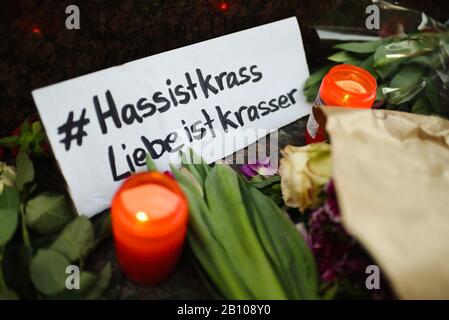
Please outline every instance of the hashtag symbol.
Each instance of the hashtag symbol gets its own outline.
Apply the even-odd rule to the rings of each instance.
[[[86,116],[86,109],[84,108],[80,117],[78,121],[74,121],[74,113],[75,112],[71,111],[65,123],[58,128],[58,134],[65,134],[64,138],[59,141],[64,144],[67,152],[70,148],[72,140],[76,140],[78,146],[82,146],[82,141],[84,136],[88,136],[84,128],[90,121]]]

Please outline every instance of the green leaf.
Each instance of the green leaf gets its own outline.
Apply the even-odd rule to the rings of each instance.
[[[431,77],[425,77],[424,80],[426,84],[425,91],[426,96],[431,108],[431,112],[441,115],[442,112],[441,107],[440,96],[437,88],[434,81]]]
[[[0,194],[0,247],[7,243],[11,239],[14,234],[17,227],[18,221],[18,216],[20,204],[19,193],[17,189],[5,185],[3,190]]]
[[[40,249],[32,260],[30,267],[30,272],[32,281],[37,290],[46,295],[54,295],[60,293],[66,288],[65,284],[67,276],[66,271],[67,266],[70,264],[69,260],[63,255],[53,250],[44,249]]]
[[[399,105],[409,101],[415,97],[425,86],[425,82],[421,80],[421,82],[415,85],[405,88],[396,88],[382,87],[382,91],[385,97],[388,102],[394,105]]]
[[[41,123],[40,121],[36,121],[32,124],[31,129],[32,133],[35,134],[36,134],[42,131],[43,128]]]
[[[0,209],[12,209],[16,211],[18,214],[20,207],[20,198],[19,191],[15,188],[8,186],[5,185],[3,190],[0,194]]]
[[[403,62],[405,60],[401,60],[390,64],[388,64],[381,66],[375,66],[374,64],[374,68],[375,70],[382,80],[385,80],[395,73],[399,68]]]
[[[247,208],[250,208],[249,213],[263,247],[273,265],[277,275],[280,277],[284,290],[288,293],[288,297],[292,299],[318,299],[318,279],[315,262],[313,256],[304,239],[300,234],[284,212],[270,199],[262,194],[259,190],[248,185],[241,179],[240,184],[244,199]]]
[[[411,112],[417,114],[429,115],[431,112],[431,108],[428,103],[425,97],[426,96],[421,96],[416,100],[411,109]]]
[[[380,85],[378,85],[376,91],[376,101],[379,101],[384,99],[385,98],[383,93],[382,90],[382,86]]]
[[[149,154],[147,154],[146,157],[146,163],[147,169],[149,172],[154,171],[158,171],[158,170],[153,160]]]
[[[408,58],[404,57],[396,59],[388,59],[387,54],[385,47],[381,45],[376,50],[374,57],[374,61],[373,66],[376,71],[382,79],[388,78],[393,72],[397,70],[397,68]]]
[[[257,175],[256,174],[248,183],[250,184],[258,189],[261,189],[276,183],[280,182],[281,179],[280,176],[276,175],[268,177],[264,177]]]
[[[63,195],[45,192],[28,201],[25,211],[26,213],[26,221],[28,226],[32,229],[42,234],[51,234],[59,231],[69,222],[75,217],[70,201]]]
[[[211,169],[207,169],[205,176],[196,167],[184,166],[184,170],[195,169],[200,179],[204,179],[203,190],[198,190],[197,180],[190,171],[190,179],[185,173],[173,168],[173,173],[188,199],[190,215],[187,239],[202,277],[220,297],[232,299],[253,299],[318,298],[317,289],[317,276],[313,258],[307,245],[287,217],[269,198],[240,178],[236,172],[226,165],[216,165]]]
[[[16,292],[7,288],[0,288],[0,300],[18,300],[19,298]]]
[[[18,147],[19,137],[14,135],[15,136],[10,136],[4,137],[0,139],[0,147],[13,148]]]
[[[20,151],[16,159],[17,171],[16,185],[19,190],[22,191],[25,185],[30,182],[33,181],[34,177],[34,168],[32,163],[29,157],[26,153]]]
[[[35,290],[30,290],[32,285],[30,276],[31,248],[24,245],[22,241],[10,241],[4,251],[3,271],[5,279],[7,279],[9,287],[15,290],[21,299],[35,299]]]
[[[18,221],[18,212],[12,209],[0,209],[0,247],[4,245],[11,239],[15,232],[17,227]]]
[[[339,288],[338,285],[338,283],[336,283],[325,289],[322,296],[322,300],[334,300]]]
[[[71,262],[84,259],[86,255],[94,244],[94,229],[92,224],[88,218],[84,217],[77,217],[72,222],[67,225],[55,241],[49,248],[62,254]]]
[[[328,57],[328,60],[339,63],[345,63],[350,61],[357,60],[357,58],[353,55],[345,51],[340,51]]]
[[[21,136],[22,134],[31,133],[31,129],[30,125],[29,118],[28,116],[22,123],[20,126],[20,132]]]
[[[364,60],[362,59],[352,59],[354,60],[349,60],[343,63],[346,64],[352,65],[360,67],[363,64]]]
[[[276,274],[272,268],[256,233],[252,225],[245,206],[239,186],[239,180],[236,172],[226,165],[216,165],[207,177],[205,183],[206,200],[211,210],[210,220],[213,224],[216,237],[221,240],[220,243],[224,248],[230,258],[232,258],[240,276],[247,285],[249,291],[255,298],[284,299],[287,297],[277,278]]]
[[[409,64],[411,65],[406,65],[401,68],[393,77],[390,83],[389,87],[394,88],[407,88],[411,86],[415,85],[422,81],[423,76],[426,72],[425,68],[416,64]]]
[[[193,153],[191,149],[189,149],[188,154],[181,152],[181,163],[184,168],[188,169],[190,173],[202,187],[205,179],[205,175],[202,169],[202,166],[198,164],[195,164],[196,157]]]
[[[97,299],[101,297],[103,293],[108,287],[111,279],[112,273],[111,263],[109,261],[103,268],[98,277],[98,280],[93,287],[86,296],[87,299]]]
[[[355,42],[343,43],[335,45],[334,48],[343,50],[355,53],[360,53],[365,54],[370,53],[374,53],[381,43],[380,39],[375,41],[363,42]]]
[[[189,231],[187,237],[190,246],[202,268],[207,273],[207,277],[218,287],[220,292],[224,297],[238,299],[251,299],[253,296],[249,293],[247,288],[237,275],[237,270],[232,262],[236,258],[228,256],[219,242],[215,233],[212,227],[212,223],[209,219],[212,215],[202,196],[203,191],[198,189],[191,179],[184,176],[184,173],[172,167],[173,173],[188,199],[190,215],[189,222]]]
[[[304,89],[304,94],[307,98],[307,101],[310,102],[314,102],[316,99],[317,98],[321,83],[321,82],[314,84],[305,90]]]
[[[68,289],[66,288],[61,292],[51,297],[53,299],[75,300],[79,300],[84,299],[89,292],[95,285],[96,281],[98,280],[98,276],[92,272],[86,271],[81,271],[79,277],[79,289],[73,288],[75,289]],[[69,276],[71,274],[66,274],[66,281]]]
[[[304,85],[304,91],[310,87],[316,84],[320,84],[323,78],[335,64],[330,64],[316,71],[309,76]]]
[[[376,81],[379,77],[378,74],[374,68],[373,66],[374,62],[374,55],[370,55],[368,58],[363,61],[360,65],[360,67],[366,70],[372,74],[376,79]]]
[[[102,213],[95,222],[94,225],[95,232],[96,236],[96,242],[102,241],[102,240],[107,238],[111,235],[112,231],[111,226],[111,217],[110,212],[108,209],[107,211]]]

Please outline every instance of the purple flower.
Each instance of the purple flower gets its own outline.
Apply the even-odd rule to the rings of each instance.
[[[325,187],[326,199],[324,204],[312,212],[307,224],[306,238],[317,263],[320,280],[327,284],[331,284],[344,282],[348,283],[356,290],[363,294],[365,289],[364,285],[366,278],[365,270],[368,265],[375,264],[371,258],[352,236],[348,234],[341,222],[341,217],[333,181],[331,179]],[[372,299],[393,299],[394,295],[385,279],[381,273],[381,290],[376,290],[369,292]]]
[[[175,177],[171,171],[167,170],[168,171],[164,171],[163,174],[173,179],[175,179]]]
[[[269,158],[265,158],[260,161],[256,161],[256,163],[254,164],[245,164],[240,166],[240,172],[246,176],[247,178],[251,178],[257,175],[266,176],[272,176],[276,174],[278,169],[274,166],[270,165],[270,160]]]
[[[354,274],[358,272],[363,273],[370,260],[366,253],[346,231],[341,223],[341,218],[334,187],[332,180],[325,187],[327,197],[323,206],[313,211],[308,223],[308,243],[316,259],[318,265],[320,277],[324,282],[331,282]]]

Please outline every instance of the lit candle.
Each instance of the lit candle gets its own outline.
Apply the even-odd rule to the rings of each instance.
[[[359,67],[347,64],[341,64],[332,68],[324,77],[321,83],[317,98],[313,107],[306,126],[306,144],[324,141],[327,137],[325,130],[326,118],[319,106],[323,105],[334,107],[371,108],[376,98],[376,93],[377,87],[376,78],[368,71]]]
[[[133,175],[126,180],[114,196],[111,208],[112,226],[116,253],[119,264],[125,275],[131,280],[139,284],[146,285],[156,284],[164,280],[173,272],[182,250],[187,229],[188,211],[188,205],[183,193],[175,180],[168,176],[158,172],[147,172]]]

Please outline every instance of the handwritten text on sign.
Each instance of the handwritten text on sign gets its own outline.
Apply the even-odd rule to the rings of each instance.
[[[152,157],[159,169],[166,170],[177,153],[190,147],[210,162],[224,157],[254,142],[263,136],[248,136],[240,143],[230,148],[223,148],[223,141],[229,140],[230,136],[248,129],[263,130],[264,135],[307,114],[310,110],[299,90],[308,75],[308,71],[299,27],[295,17],[145,58],[32,91],[32,93],[56,157],[68,184],[70,194],[80,214],[91,216],[109,206],[112,196],[124,178],[135,172],[144,170],[146,153]],[[210,147],[208,153],[203,149],[206,144]]]

